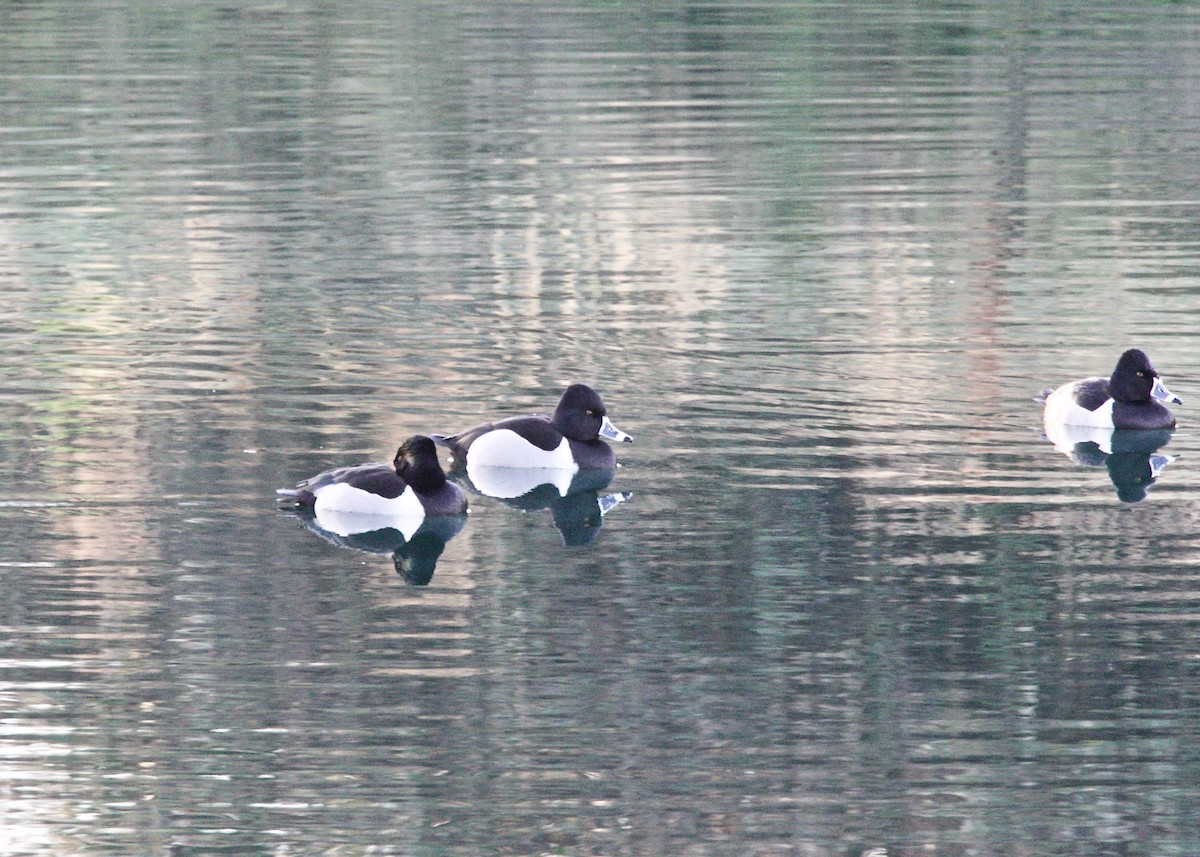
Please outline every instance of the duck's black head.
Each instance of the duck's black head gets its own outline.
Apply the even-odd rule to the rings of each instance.
[[[1157,385],[1162,389],[1161,395],[1154,395],[1159,375],[1146,354],[1139,349],[1134,348],[1123,352],[1110,378],[1110,393],[1117,402],[1138,403],[1148,402],[1153,398],[1176,399],[1161,384]]]
[[[601,437],[615,441],[632,442],[633,438],[618,429],[608,420],[605,406],[599,395],[589,386],[582,384],[574,384],[567,388],[557,405],[552,422],[559,432],[571,440],[588,443],[597,442]]]
[[[426,494],[439,488],[447,482],[439,461],[435,444],[431,438],[420,435],[416,435],[406,440],[400,447],[393,462],[396,471],[417,493]]]
[[[589,386],[582,384],[575,384],[568,387],[561,397],[554,414],[553,424],[567,438],[583,442],[593,442],[598,440],[599,432],[606,414],[606,409],[599,395]]]

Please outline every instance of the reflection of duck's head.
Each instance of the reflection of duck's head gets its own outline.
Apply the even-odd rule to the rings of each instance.
[[[405,581],[412,585],[427,585],[432,578],[436,565],[448,542],[460,533],[467,523],[468,515],[446,515],[426,518],[421,527],[401,546],[393,552],[393,565]]]
[[[550,507],[555,527],[559,530],[564,544],[568,546],[581,546],[591,543],[601,530],[603,516],[633,495],[628,492],[621,492],[600,496],[597,491],[589,490],[572,494],[559,500]]]
[[[425,586],[431,581],[438,560],[445,548],[447,539],[435,532],[427,531],[419,531],[406,543],[393,553],[393,563],[396,570],[407,583],[416,586]]]
[[[1148,457],[1135,454],[1117,454],[1110,457],[1106,462],[1111,480],[1117,489],[1118,498],[1124,502],[1139,502],[1146,498],[1149,486],[1155,483],[1160,472],[1168,464],[1175,460],[1173,456],[1157,455]]]

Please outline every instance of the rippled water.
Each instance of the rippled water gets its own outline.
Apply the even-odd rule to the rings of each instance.
[[[1200,851],[1197,533],[1197,296],[1200,292],[1200,20],[1187,4],[584,4],[142,4],[110,1],[0,8],[0,460],[8,487],[0,518],[0,854],[174,854],[1192,855]],[[615,424],[635,436],[612,480],[510,502],[474,494],[468,520],[439,533],[338,536],[275,509],[272,490],[333,465],[388,458],[411,433],[456,431],[491,415],[551,410],[563,385],[583,379],[601,390]],[[1144,346],[1184,405],[1149,486],[1149,450],[1058,450],[1043,434],[1035,395],[1049,384],[1110,371],[1122,347]]]

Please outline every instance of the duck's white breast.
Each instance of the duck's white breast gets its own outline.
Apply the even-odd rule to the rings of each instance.
[[[1113,425],[1112,413],[1114,401],[1110,398],[1094,411],[1090,411],[1075,403],[1075,390],[1076,384],[1072,382],[1061,386],[1046,398],[1044,410],[1044,423],[1049,424],[1112,429]]]
[[[577,470],[568,440],[564,437],[554,450],[546,451],[532,444],[510,429],[497,429],[481,436],[471,444],[468,453],[468,463],[485,466],[530,469],[552,469]]]

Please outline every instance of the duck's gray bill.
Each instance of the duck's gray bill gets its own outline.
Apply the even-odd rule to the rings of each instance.
[[[1181,399],[1169,391],[1165,386],[1160,378],[1156,378],[1154,386],[1151,392],[1151,396],[1155,399],[1170,402],[1176,404],[1182,404]]]
[[[621,442],[633,442],[633,438],[629,435],[616,428],[606,415],[602,420],[602,424],[599,430],[599,436],[612,441]]]

